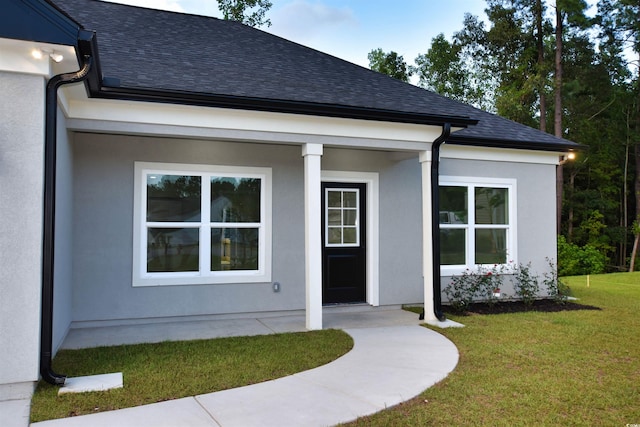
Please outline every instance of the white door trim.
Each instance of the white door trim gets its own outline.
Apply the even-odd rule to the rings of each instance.
[[[379,306],[379,224],[379,174],[374,172],[331,171],[324,170],[320,173],[322,182],[365,183],[367,190],[366,197],[367,201],[366,212],[367,219],[366,240],[366,302],[373,306]]]

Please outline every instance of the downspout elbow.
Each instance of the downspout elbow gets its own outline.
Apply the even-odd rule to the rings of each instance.
[[[57,105],[58,99],[57,92],[60,86],[80,82],[87,78],[94,62],[92,56],[84,56],[81,68],[76,72],[54,75],[48,82],[46,88],[45,115],[44,180],[43,205],[43,241],[41,305],[40,373],[43,379],[52,385],[64,385],[67,376],[54,372],[51,365],[52,359],[53,324],[54,251],[55,241],[55,215],[56,181],[57,122]]]

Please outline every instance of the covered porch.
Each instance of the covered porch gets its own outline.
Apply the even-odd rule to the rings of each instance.
[[[251,313],[232,315],[214,315],[191,319],[166,318],[162,319],[147,319],[134,324],[117,322],[90,322],[72,327],[62,343],[61,349],[77,349],[93,347],[201,339],[209,339],[238,336],[247,336],[302,332],[306,331],[304,310],[291,312]],[[325,329],[369,328],[391,326],[417,325],[421,323],[417,314],[404,310],[399,305],[395,306],[374,307],[366,304],[359,305],[323,307],[323,321]]]

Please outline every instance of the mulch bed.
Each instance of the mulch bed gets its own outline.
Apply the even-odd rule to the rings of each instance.
[[[561,304],[549,299],[535,300],[532,305],[527,305],[520,301],[507,301],[497,302],[491,305],[484,303],[475,303],[470,305],[466,311],[466,315],[479,314],[498,314],[524,312],[530,311],[541,312],[555,312],[581,310],[601,310],[601,308],[593,306],[575,303],[570,301]],[[443,306],[443,310],[448,313],[455,314],[461,314],[456,312],[447,306]]]

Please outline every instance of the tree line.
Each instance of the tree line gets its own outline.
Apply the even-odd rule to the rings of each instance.
[[[369,54],[370,68],[405,81],[415,75],[419,86],[566,139],[589,146],[587,150],[577,153],[576,159],[558,166],[559,219],[559,271],[565,274],[580,274],[637,269],[638,244],[640,237],[640,113],[640,2],[636,0],[599,0],[595,14],[589,12],[588,4],[582,0],[487,0],[484,20],[466,13],[461,29],[448,40],[442,33],[433,38],[427,52],[416,57],[414,65],[408,65],[400,54],[374,49]]]

